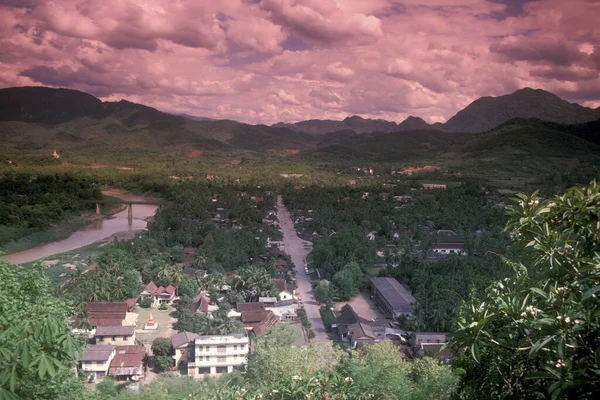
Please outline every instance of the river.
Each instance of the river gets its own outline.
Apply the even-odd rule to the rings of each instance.
[[[42,244],[30,249],[5,255],[2,257],[12,264],[21,264],[69,251],[107,239],[114,235],[124,233],[131,233],[146,229],[148,217],[153,217],[158,207],[157,205],[133,204],[133,218],[130,225],[128,217],[128,210],[126,209],[115,214],[107,218],[100,218],[85,226],[72,234],[66,239]],[[102,194],[120,198],[125,201],[155,201],[155,199],[135,195],[131,194],[111,191],[106,191]]]

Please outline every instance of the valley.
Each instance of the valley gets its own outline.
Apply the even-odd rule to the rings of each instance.
[[[229,120],[211,120],[176,116],[131,102],[105,102],[82,92],[45,88],[0,89],[0,226],[2,245],[34,242],[27,239],[73,218],[94,215],[95,204],[107,199],[154,203],[133,205],[132,212],[105,203],[100,216],[65,239],[1,256],[0,287],[27,307],[17,310],[1,304],[0,347],[12,356],[0,360],[0,370],[17,364],[13,391],[27,397],[33,381],[46,398],[135,400],[169,387],[175,394],[205,399],[274,398],[290,389],[308,393],[326,392],[330,398],[360,399],[359,392],[387,398],[389,393],[418,393],[414,398],[453,398],[460,390],[476,393],[483,379],[502,385],[496,369],[509,370],[515,364],[534,369],[554,359],[560,337],[542,343],[561,326],[539,327],[553,313],[586,322],[598,277],[585,268],[578,278],[586,294],[565,289],[555,293],[538,276],[567,287],[564,274],[555,274],[548,254],[560,254],[562,266],[583,266],[596,250],[591,223],[597,220],[600,143],[596,110],[570,104],[547,92],[525,89],[504,97],[479,99],[444,124],[429,125],[414,116],[401,123],[349,117],[341,121],[303,121],[296,124],[252,125]],[[11,334],[34,338],[36,329],[57,332],[36,344],[36,357],[48,359],[55,371],[28,360],[29,344],[8,339]],[[504,348],[531,346],[532,339],[545,354],[508,353]],[[513,323],[527,325],[532,333],[505,338],[502,329],[515,329]],[[549,296],[574,296],[569,308],[557,310]],[[520,391],[525,397],[545,391],[543,379]],[[92,366],[86,361],[112,346],[115,354]],[[564,358],[592,365],[593,359],[564,349]],[[552,252],[565,243],[578,240],[575,252]],[[214,354],[200,342],[208,338],[219,343]],[[134,362],[125,373],[113,360]],[[525,296],[512,309],[505,297]],[[568,334],[576,341],[584,342],[576,329]],[[573,225],[558,215],[574,214]],[[60,364],[78,373],[57,372]],[[103,309],[119,310],[106,318]],[[553,231],[566,234],[559,239],[550,236]],[[487,335],[505,346],[480,338]],[[541,303],[550,311],[540,315]]]

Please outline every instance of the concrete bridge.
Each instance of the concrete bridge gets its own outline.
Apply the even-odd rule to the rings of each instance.
[[[85,202],[90,203],[95,203],[96,207],[96,214],[101,214],[100,204],[123,204],[127,205],[128,209],[128,217],[129,225],[131,225],[133,220],[133,205],[155,205],[160,209],[165,206],[174,204],[172,202],[159,200],[150,200],[146,201],[136,200],[130,200],[118,199],[110,199],[88,200]]]

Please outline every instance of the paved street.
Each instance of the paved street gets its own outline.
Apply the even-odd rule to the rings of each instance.
[[[324,343],[329,341],[327,334],[321,319],[317,302],[314,300],[309,275],[308,277],[304,270],[306,256],[312,251],[312,243],[301,239],[297,235],[289,212],[283,203],[282,196],[278,196],[277,201],[278,218],[283,234],[284,250],[291,258],[296,269],[297,287],[298,296],[302,299],[307,316],[311,323],[316,336],[315,338],[317,342]]]

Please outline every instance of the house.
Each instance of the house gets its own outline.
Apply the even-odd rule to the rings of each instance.
[[[101,326],[97,327],[94,337],[97,344],[128,345],[135,345],[135,326],[120,326]]]
[[[131,310],[127,302],[88,302],[87,307],[87,313],[88,321],[92,328],[95,328],[99,326],[110,326],[123,325],[123,321],[125,321],[127,316],[127,312]]]
[[[454,254],[465,256],[468,254],[464,248],[465,241],[463,236],[458,235],[451,231],[438,231],[437,240],[436,244],[432,245],[432,252],[441,256],[445,255]]]
[[[107,374],[118,381],[138,381],[144,379],[144,358],[146,354],[145,347],[138,345],[130,345],[126,346],[117,346],[116,350],[116,354],[112,360]]]
[[[276,306],[278,302],[278,298],[276,297],[259,297],[258,300],[261,303],[265,304],[266,307],[272,307]]]
[[[386,277],[375,277],[370,279],[374,295],[376,302],[388,317],[395,318],[404,315],[412,315],[414,305],[416,300],[409,291],[396,280],[397,279]]]
[[[337,329],[338,334],[343,341],[349,343],[351,348],[355,349],[366,343],[373,343],[385,340],[385,327],[379,325],[375,325],[372,321],[361,317],[353,310],[351,306],[347,305],[342,308],[341,313],[336,320],[336,323],[331,327]]]
[[[376,343],[385,340],[385,328],[383,327],[363,322],[358,322],[347,327],[347,336],[350,343],[351,349],[359,348],[366,343]]]
[[[91,379],[97,379],[105,377],[109,369],[110,364],[116,354],[116,346],[109,344],[99,344],[101,345],[88,344],[83,353],[80,360],[82,369],[90,373]]]
[[[153,300],[152,307],[157,308],[164,303],[168,304],[172,304],[176,298],[175,294],[176,288],[170,284],[166,287],[160,286],[158,288],[154,282],[150,282],[142,292],[140,295],[141,297],[150,296]]]
[[[253,302],[251,303],[237,303],[236,307],[238,312],[258,311],[262,311],[265,310],[265,303]]]
[[[374,241],[376,238],[376,232],[372,231],[370,232],[365,236],[369,239],[367,240]]]
[[[428,355],[435,359],[441,359],[448,363],[452,357],[452,352],[448,349],[441,350],[442,348],[447,342],[447,334],[439,332],[413,332],[410,336],[410,343],[413,349],[414,356],[421,357]]]
[[[271,280],[275,286],[278,292],[277,297],[279,302],[283,302],[285,301],[289,302],[293,302],[294,294],[294,290],[290,286],[285,279],[281,278],[272,278]]]
[[[204,314],[209,314],[209,299],[206,292],[204,291],[194,297],[192,301],[189,306],[189,310],[193,313],[198,312]]]
[[[200,336],[194,339],[194,347],[187,364],[187,369],[188,375],[200,378],[208,374],[219,374],[232,372],[237,368],[241,369],[247,362],[247,355],[249,351],[249,340],[247,334],[231,334],[229,335],[210,335]]]
[[[423,189],[427,190],[436,189],[446,189],[446,184],[425,183],[424,183],[423,184]]]
[[[407,202],[411,200],[412,198],[412,196],[408,195],[396,195],[398,196],[394,196],[394,199],[399,202]]]
[[[271,311],[263,310],[257,311],[245,311],[241,312],[241,318],[244,329],[248,332],[253,331],[256,335],[260,335],[269,329],[280,321],[276,314]]]
[[[175,366],[177,366],[181,363],[186,363],[190,358],[190,354],[193,354],[194,346],[194,342],[196,338],[200,337],[200,335],[195,333],[183,331],[174,335],[170,338],[173,349],[173,358]]]

